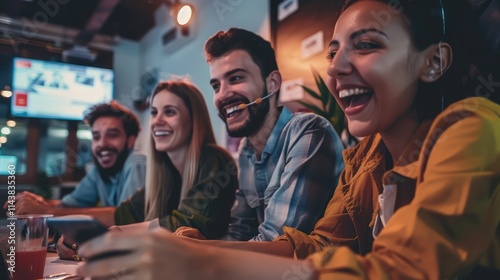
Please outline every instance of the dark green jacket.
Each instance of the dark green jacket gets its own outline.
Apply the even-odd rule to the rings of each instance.
[[[179,207],[180,191],[182,183],[179,173],[175,170],[173,179],[178,187],[173,190],[173,194],[167,203],[164,214],[160,221],[161,226],[173,231],[182,226],[186,226],[196,228],[208,239],[213,239],[221,237],[226,233],[230,219],[230,211],[235,199],[235,191],[238,187],[237,172],[237,168],[235,163],[228,153],[224,152],[220,148],[212,146],[206,146],[202,150],[198,174],[194,184],[192,188],[182,200]],[[116,208],[115,215],[115,224],[120,225],[143,222],[145,218],[144,212],[145,208],[145,194],[143,190],[140,190],[129,199]]]

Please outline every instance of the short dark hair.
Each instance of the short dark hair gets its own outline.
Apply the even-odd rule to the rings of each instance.
[[[119,103],[115,100],[110,101],[112,102],[106,103],[100,103],[93,106],[86,110],[84,114],[84,119],[85,123],[92,127],[93,123],[100,117],[114,117],[118,118],[122,121],[123,127],[127,136],[137,136],[140,131],[140,126],[138,118],[127,108]]]
[[[233,50],[242,50],[247,52],[251,57],[254,62],[259,68],[264,80],[273,71],[278,70],[274,49],[272,47],[270,43],[255,33],[243,29],[235,28],[231,28],[226,31],[220,31],[208,39],[205,44],[205,52],[208,62],[211,62],[214,58],[218,58]]]

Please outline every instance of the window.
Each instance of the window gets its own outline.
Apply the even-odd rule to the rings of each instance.
[[[26,149],[27,143],[27,123],[26,119],[12,119],[0,118],[0,175],[7,175],[7,167],[11,164],[15,166],[16,174],[19,175],[25,175],[27,171],[27,153]]]
[[[38,161],[38,172],[45,172],[48,177],[57,177],[59,182],[66,181],[79,181],[85,174],[85,168],[88,163],[92,161],[91,146],[91,133],[89,127],[82,122],[51,120],[41,119],[39,122],[40,135],[39,140]]]
[[[33,186],[41,175],[49,177],[51,185],[58,185],[64,182],[69,182],[79,181],[84,175],[89,162],[92,162],[91,147],[91,134],[89,128],[82,122],[44,119],[15,118],[11,119],[0,117],[0,176],[6,176],[9,164],[15,165],[16,171],[16,184],[26,186]]]
[[[92,138],[92,134],[89,126],[82,122],[78,124],[77,133],[78,146],[77,163],[77,168],[81,171],[86,171],[93,163],[91,143]]]
[[[65,147],[68,136],[67,123],[63,121],[53,120],[44,120],[40,120],[40,132],[38,156],[38,172],[45,172],[48,177],[57,177],[61,176],[65,173],[67,168],[66,159],[66,151]]]

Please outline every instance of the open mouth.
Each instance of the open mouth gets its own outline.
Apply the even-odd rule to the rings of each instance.
[[[163,136],[168,136],[173,134],[173,132],[168,130],[156,130],[153,132],[154,136],[160,137]]]
[[[342,101],[345,108],[352,108],[366,104],[370,100],[373,95],[373,91],[369,89],[365,88],[351,88],[349,89],[344,89],[339,91],[339,97]]]
[[[102,150],[97,153],[97,156],[103,160],[109,160],[112,156],[116,154],[116,152],[112,150]]]
[[[239,112],[243,110],[239,107],[239,103],[238,105],[232,106],[225,108],[224,108],[226,116],[226,118],[230,118],[237,114]]]
[[[243,98],[235,98],[228,100],[225,102],[219,107],[223,108],[220,110],[224,115],[226,119],[228,119],[237,116],[240,112],[244,110],[245,109],[240,108],[240,105],[248,103],[248,100],[247,100]]]

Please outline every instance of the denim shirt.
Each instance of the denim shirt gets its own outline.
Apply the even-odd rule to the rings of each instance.
[[[109,182],[105,182],[100,175],[96,167],[93,167],[86,176],[82,179],[73,192],[63,197],[62,204],[66,207],[96,207],[98,203],[101,207],[117,206],[122,202],[126,200],[136,192],[140,188],[144,188],[145,183],[146,161],[146,156],[139,154],[131,153],[125,162],[122,170],[115,175],[111,177]]]
[[[329,122],[325,119],[317,115],[308,113],[294,114],[284,107],[266,143],[259,161],[254,149],[248,139],[244,138],[240,147],[239,158],[239,189],[236,194],[236,202],[231,212],[232,220],[228,233],[223,239],[230,240],[270,241],[283,233],[283,226],[289,226],[308,232],[312,230],[316,222],[323,214],[336,186],[338,177],[344,166],[341,153],[343,149],[342,143]]]

